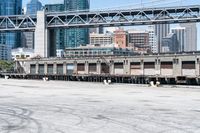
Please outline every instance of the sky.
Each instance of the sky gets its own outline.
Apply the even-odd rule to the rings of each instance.
[[[177,6],[194,5],[200,5],[200,0],[90,0],[90,5],[92,10],[111,9],[118,9],[123,8],[121,9],[129,8],[152,7],[160,7],[173,6]],[[43,5],[47,4],[62,3],[63,3],[63,0],[39,0]],[[200,36],[200,23],[197,23],[198,31],[198,36]],[[200,37],[196,37],[198,38],[198,50],[200,50]],[[25,6],[29,0],[23,0],[23,6]]]
[[[168,6],[175,5],[193,5],[200,4],[199,0],[90,0],[91,8],[94,9],[98,8],[99,9],[105,8],[120,7],[135,7],[137,6],[135,5],[140,6],[142,2],[145,5],[149,5],[147,6],[154,5],[161,6],[165,6],[170,5]],[[46,4],[61,3],[64,1],[62,0],[39,0],[44,4],[42,5]],[[27,2],[31,0],[23,0],[23,5],[26,5]]]

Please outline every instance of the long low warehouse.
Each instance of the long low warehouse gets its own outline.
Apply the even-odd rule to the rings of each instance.
[[[171,82],[175,83],[180,82],[180,83],[193,82],[196,84],[199,84],[200,66],[200,53],[186,54],[173,54],[151,55],[141,55],[129,57],[104,57],[68,58],[61,59],[55,58],[49,58],[47,59],[43,58],[39,59],[23,60],[17,60],[16,65],[17,69],[22,73],[31,76],[49,76],[55,78],[55,77],[63,79],[70,76],[75,77],[79,77],[86,79],[94,77],[95,79],[99,77],[103,77],[110,78],[115,81],[120,79],[120,82],[126,82],[136,82],[136,80],[139,82],[145,82],[151,80],[161,80],[164,82]]]

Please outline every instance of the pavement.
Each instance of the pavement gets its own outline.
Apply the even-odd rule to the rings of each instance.
[[[200,133],[200,87],[183,87],[169,86],[156,88],[144,86],[122,84],[104,85],[100,83],[72,82],[51,81],[47,82],[42,81],[22,80],[8,80],[0,79],[0,133]]]

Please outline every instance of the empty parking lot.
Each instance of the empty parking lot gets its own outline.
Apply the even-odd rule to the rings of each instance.
[[[154,88],[145,86],[141,86],[121,84],[110,85],[108,86],[98,83],[65,82],[53,81],[48,82],[25,80],[8,80],[0,79],[0,133],[200,133],[200,87],[173,87],[173,86]]]

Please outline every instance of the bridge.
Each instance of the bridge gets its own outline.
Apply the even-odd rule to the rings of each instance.
[[[84,27],[94,27],[101,26],[105,27],[116,26],[122,26],[143,25],[147,25],[158,24],[169,23],[167,24],[177,23],[200,22],[200,5],[193,5],[191,6],[176,7],[156,8],[150,8],[134,9],[118,10],[96,11],[91,11],[59,12],[55,12],[45,13],[45,20],[47,28],[61,28]],[[37,22],[37,15],[14,15],[12,16],[0,16],[0,31],[4,31],[25,30],[35,30]]]
[[[93,27],[100,27],[98,26],[106,27],[125,26],[142,25],[165,24],[179,23],[183,23],[200,22],[200,5],[189,5],[191,6],[173,7],[151,8],[130,9],[122,10],[116,10],[94,11],[84,11],[62,12],[50,12],[40,11],[35,15],[20,15],[4,16],[0,16],[0,32],[23,31],[35,31],[35,42],[38,42],[35,46],[35,52],[44,57],[49,57],[49,38],[50,34],[49,33],[49,29],[58,28],[70,28],[77,27],[81,28],[82,27],[86,28]]]

